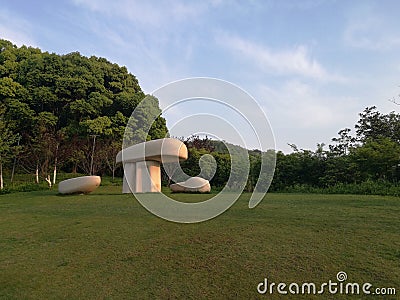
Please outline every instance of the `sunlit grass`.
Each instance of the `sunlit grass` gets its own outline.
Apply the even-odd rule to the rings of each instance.
[[[59,196],[56,191],[44,191],[0,195],[0,298],[11,299],[36,298],[92,299],[107,298],[152,299],[223,299],[227,298],[250,299],[257,298],[257,284],[265,278],[275,282],[312,282],[320,283],[335,279],[338,271],[345,271],[351,282],[370,282],[375,286],[400,288],[400,199],[392,197],[339,195],[268,194],[261,204],[254,209],[247,209],[249,194],[244,194],[227,212],[212,220],[197,224],[176,224],[155,217],[140,205],[132,195],[122,195],[118,186],[100,187],[95,193],[88,195]],[[203,201],[213,195],[171,194],[174,199],[184,201]]]

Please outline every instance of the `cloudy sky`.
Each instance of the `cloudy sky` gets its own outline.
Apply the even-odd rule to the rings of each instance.
[[[358,119],[358,113],[368,106],[376,105],[381,112],[399,111],[400,107],[387,101],[400,93],[400,2],[395,0],[313,1],[237,1],[233,0],[175,1],[94,0],[46,1],[0,0],[0,37],[10,40],[18,46],[27,45],[38,47],[45,51],[61,54],[77,51],[86,56],[96,55],[125,66],[137,77],[144,92],[150,93],[169,82],[189,77],[211,77],[226,80],[239,86],[253,96],[267,115],[275,135],[277,149],[287,152],[291,150],[287,143],[295,144],[304,149],[315,149],[317,143],[323,142],[328,144],[340,129],[353,126]]]

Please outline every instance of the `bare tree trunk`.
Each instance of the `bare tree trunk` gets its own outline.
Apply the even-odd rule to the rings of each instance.
[[[45,177],[45,180],[48,184],[50,189],[52,187],[52,183],[50,177],[50,175],[48,175],[46,179]]]
[[[53,185],[57,184],[56,183],[57,167],[58,149],[58,145],[57,143],[56,149],[56,153],[54,166],[53,177]]]
[[[13,181],[16,167],[17,159],[17,155],[15,155],[14,158],[13,165],[12,169],[10,182],[12,183]],[[18,139],[17,143],[17,147],[19,147],[20,143],[21,136],[19,136]]]
[[[113,159],[111,164],[109,160],[107,156],[106,158],[106,162],[109,168],[112,172],[112,178],[113,182],[115,178],[116,165],[116,161],[114,160]]]
[[[0,157],[0,190],[3,190],[4,189],[3,176],[3,169],[1,159],[1,155]]]
[[[75,174],[77,173],[77,163],[75,162],[74,161],[73,166],[72,173]]]
[[[38,184],[39,182],[39,164],[36,165],[35,179],[35,183]]]
[[[54,166],[53,177],[53,185],[57,184],[56,183],[57,169],[56,165]]]
[[[90,170],[90,175],[93,175],[94,174],[93,170],[93,166],[94,158],[95,149],[96,137],[99,135],[92,135],[93,139],[92,151],[91,155]]]
[[[14,178],[14,176],[16,165],[16,158],[15,156],[12,169],[10,182],[12,183]]]

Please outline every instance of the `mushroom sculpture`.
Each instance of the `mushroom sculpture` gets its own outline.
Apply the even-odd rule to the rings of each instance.
[[[186,160],[188,157],[188,152],[184,143],[176,139],[170,138],[164,138],[145,142],[128,147],[124,149],[117,154],[116,161],[123,163],[124,172],[123,187],[123,193],[132,193],[161,192],[161,174],[160,165],[161,163],[176,162],[182,160]]]

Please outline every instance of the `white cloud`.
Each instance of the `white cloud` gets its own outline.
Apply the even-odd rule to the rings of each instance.
[[[355,12],[350,13],[348,17],[348,23],[343,35],[344,40],[349,46],[366,50],[381,51],[392,50],[400,48],[400,38],[398,32],[398,21],[386,14],[385,16],[381,14],[375,8],[368,6],[366,6],[359,9]]]
[[[360,100],[346,96],[339,96],[327,95],[315,87],[298,80],[289,80],[277,86],[260,85],[256,93],[258,99],[262,104],[263,109],[267,114],[274,132],[276,140],[277,148],[286,152],[290,152],[290,148],[286,143],[293,143],[297,145],[301,148],[310,149],[315,149],[316,144],[322,142],[329,144],[332,138],[341,129],[347,127],[352,127],[360,110],[359,101]]]
[[[344,79],[339,76],[330,74],[316,59],[312,58],[307,47],[303,45],[297,46],[290,49],[275,51],[256,43],[237,36],[230,36],[226,34],[221,34],[217,36],[217,42],[234,53],[242,55],[246,60],[250,61],[267,73],[285,75],[297,75],[322,80],[328,80],[343,81]]]
[[[361,22],[353,22],[349,25],[345,31],[344,35],[344,39],[347,43],[349,45],[353,47],[369,50],[383,51],[388,50],[392,50],[400,47],[400,37],[396,35],[390,33],[387,29],[383,29],[382,26],[378,20],[368,19]]]
[[[114,54],[117,53],[124,58],[119,60],[130,69],[140,80],[141,86],[146,92],[150,92],[154,89],[167,82],[188,76],[187,62],[193,59],[196,50],[195,46],[199,40],[198,36],[188,29],[196,20],[203,21],[200,17],[209,8],[221,4],[210,2],[160,1],[101,0],[72,0],[85,14],[87,28],[108,45],[116,45],[111,50]]]
[[[5,10],[0,9],[0,38],[5,39],[10,41],[18,46],[26,45],[27,46],[36,46],[36,44],[29,29],[31,26],[27,21],[20,18],[16,15],[9,12]]]
[[[278,88],[273,88],[265,86],[261,86],[261,93],[265,95],[265,99],[270,101],[271,109],[279,112],[277,115],[284,119],[286,123],[298,128],[311,128],[315,126],[325,126],[331,123],[336,117],[332,109],[336,106],[323,98],[310,86],[297,80],[292,80],[287,82]]]
[[[72,0],[76,5],[87,8],[92,11],[111,16],[116,16],[124,18],[139,24],[149,25],[157,27],[168,26],[172,23],[183,21],[188,19],[192,21],[206,10],[209,5],[207,2],[200,2],[190,3],[183,1],[159,1],[155,3],[150,1],[115,0],[114,1],[104,0]]]

